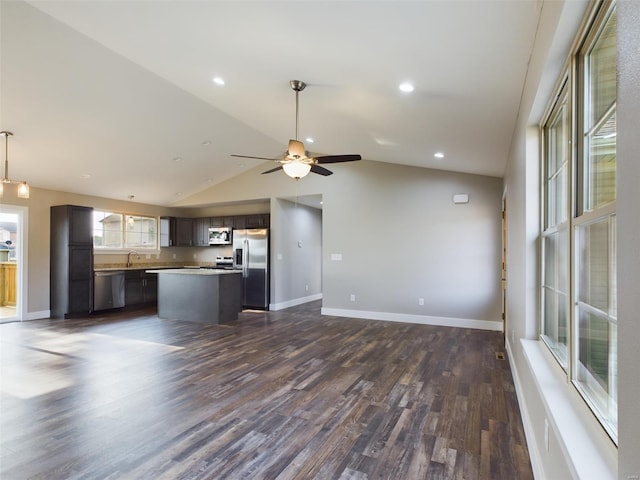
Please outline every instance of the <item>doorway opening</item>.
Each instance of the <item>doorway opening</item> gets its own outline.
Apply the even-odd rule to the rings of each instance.
[[[25,304],[26,282],[25,283],[26,261],[25,249],[26,241],[27,208],[23,207],[7,205],[0,205],[0,323],[23,320],[23,308]]]

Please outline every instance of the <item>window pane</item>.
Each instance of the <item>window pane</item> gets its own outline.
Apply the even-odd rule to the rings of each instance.
[[[608,309],[609,285],[609,222],[608,218],[594,223],[579,227],[578,232],[578,300],[601,310],[606,313]]]
[[[617,18],[615,9],[604,27],[593,47],[587,55],[587,74],[589,90],[588,99],[590,109],[589,122],[586,130],[591,130],[603,116],[616,99],[616,67],[617,63],[616,42]]]
[[[588,139],[589,146],[588,151],[589,193],[588,210],[592,210],[616,200],[616,111],[614,109],[608,118]]]
[[[609,298],[609,314],[612,318],[617,319],[617,216],[613,215],[610,220],[610,227],[612,232],[611,236],[610,245],[609,268],[610,275],[609,276],[610,285],[609,289],[610,293]]]
[[[156,218],[139,216],[127,215],[126,236],[126,248],[151,248],[155,249],[157,244],[157,227]]]
[[[543,337],[560,362],[563,367],[567,367],[567,347],[568,317],[567,313],[568,289],[568,231],[564,229],[545,237],[544,250],[545,254],[544,275],[544,310]]]
[[[567,368],[567,338],[568,328],[567,305],[567,296],[551,289],[544,289],[544,332],[543,336],[551,349],[555,354],[563,367]]]
[[[570,121],[566,93],[561,103],[546,129],[547,148],[546,179],[546,227],[550,227],[567,221],[567,214],[568,200],[567,193],[568,187],[567,168],[569,157],[569,150]]]
[[[122,229],[123,221],[122,214],[117,213],[94,210],[93,215],[93,230],[94,246],[98,248],[122,248]]]
[[[617,324],[608,321],[604,316],[589,312],[580,309],[579,315],[578,356],[578,373],[576,382],[587,399],[594,405],[596,412],[609,431],[617,432],[617,388],[618,384],[617,371]]]
[[[590,376],[582,374],[578,380],[587,383],[594,382],[607,392],[609,385],[609,358],[611,346],[610,324],[607,319],[590,312],[579,311],[579,359],[580,363],[590,374]]]

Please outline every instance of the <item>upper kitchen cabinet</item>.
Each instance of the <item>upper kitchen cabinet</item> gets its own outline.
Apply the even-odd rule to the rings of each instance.
[[[50,309],[52,318],[66,318],[76,315],[86,315],[92,312],[93,298],[93,240],[92,233],[93,209],[89,207],[63,205],[51,207],[50,216]]]
[[[176,218],[176,246],[193,246],[193,218]]]
[[[172,217],[162,217],[160,220],[160,247],[185,246],[194,246],[194,236],[193,227],[194,219],[190,218]]]
[[[160,217],[160,247],[167,247],[176,246],[176,219],[172,217]]]
[[[247,215],[245,218],[245,228],[265,228],[269,227],[270,221],[270,214],[257,214],[255,215]]]
[[[213,217],[209,220],[211,220],[210,226],[213,227],[228,227],[233,228],[234,226],[234,217],[228,216],[226,217]]]
[[[209,246],[209,229],[212,224],[210,217],[194,218],[193,221],[193,246]]]

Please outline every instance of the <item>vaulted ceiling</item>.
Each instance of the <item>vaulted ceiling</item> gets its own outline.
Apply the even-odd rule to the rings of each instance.
[[[310,151],[326,154],[360,153],[364,159],[495,176],[503,175],[541,10],[540,1],[286,1],[74,1],[0,1],[1,41],[0,129],[14,132],[9,144],[10,176],[38,187],[123,199],[131,195],[143,203],[167,205],[263,163],[266,171],[273,164],[230,157],[232,153],[270,157],[280,156],[295,133],[295,96],[288,83],[295,78],[309,85],[300,95],[300,134]],[[416,89],[406,94],[397,87],[407,81]],[[212,82],[214,76],[224,79],[224,86]]]

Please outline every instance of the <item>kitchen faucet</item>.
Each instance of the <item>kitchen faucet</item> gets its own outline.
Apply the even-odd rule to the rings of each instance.
[[[140,256],[137,251],[133,250],[132,250],[128,252],[127,261],[127,268],[131,267],[132,266],[131,257],[132,254],[135,254],[137,259],[140,260]]]

